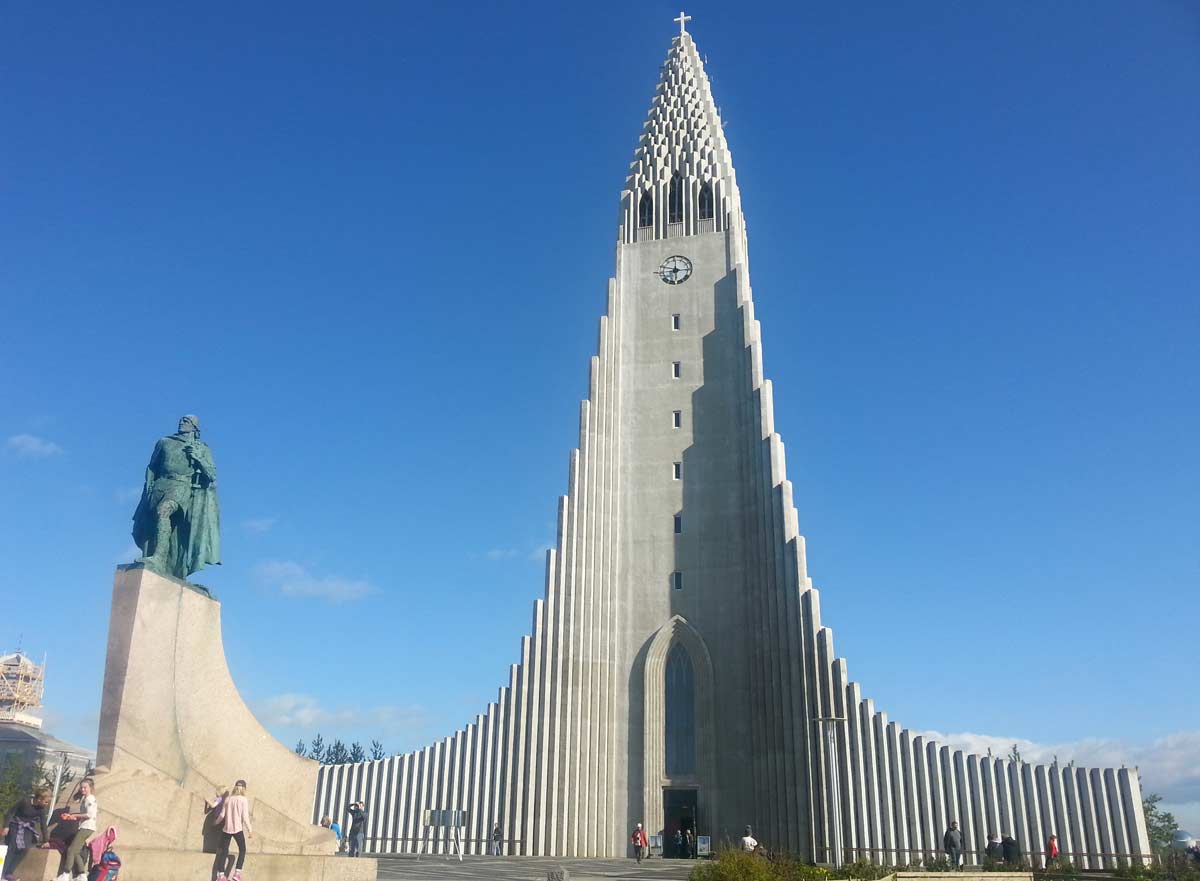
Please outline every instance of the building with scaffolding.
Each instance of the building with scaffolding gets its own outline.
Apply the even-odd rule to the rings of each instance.
[[[94,751],[61,740],[43,730],[43,706],[46,660],[39,664],[19,650],[0,655],[0,760],[6,763],[15,760],[26,768],[40,762],[51,776],[60,771],[69,780],[83,775],[94,763]]]

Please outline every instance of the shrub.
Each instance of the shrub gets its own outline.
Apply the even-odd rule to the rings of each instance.
[[[689,875],[689,881],[776,881],[780,877],[773,872],[773,864],[760,855],[733,850],[726,850],[721,852],[712,860],[707,863],[696,866]]]

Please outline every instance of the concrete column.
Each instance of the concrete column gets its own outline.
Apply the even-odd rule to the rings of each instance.
[[[882,862],[886,855],[883,831],[883,818],[880,797],[879,774],[874,733],[874,707],[872,699],[865,699],[859,706],[859,720],[864,756],[864,780],[867,792],[870,859],[877,862]]]
[[[873,734],[875,746],[876,773],[878,781],[881,819],[881,845],[886,859],[890,865],[897,865],[894,803],[891,786],[891,764],[887,746],[886,730],[887,722],[886,713],[876,712],[873,718]]]
[[[900,727],[897,722],[888,723],[885,730],[890,769],[890,790],[892,794],[894,827],[896,836],[895,840],[897,856],[894,865],[909,865],[910,834],[909,825],[909,781],[906,777],[903,751],[900,740]]]
[[[852,793],[847,803],[847,809],[853,811],[855,818],[855,838],[848,844],[855,849],[851,855],[851,861],[864,857],[869,858],[869,854],[857,849],[870,847],[870,830],[862,732],[859,715],[862,698],[858,683],[848,683],[846,691],[846,712],[850,759],[847,770],[852,787]]]

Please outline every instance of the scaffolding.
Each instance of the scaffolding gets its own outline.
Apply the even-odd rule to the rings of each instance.
[[[44,688],[45,659],[40,666],[20,651],[0,655],[0,722],[12,722],[41,728],[42,720],[40,713]]]

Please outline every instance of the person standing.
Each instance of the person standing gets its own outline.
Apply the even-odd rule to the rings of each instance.
[[[747,825],[744,830],[744,834],[740,841],[740,846],[743,852],[753,853],[757,850],[759,843],[752,835],[752,827]]]
[[[45,814],[50,801],[49,790],[41,786],[22,799],[12,808],[6,820],[6,831],[5,842],[8,848],[0,873],[0,877],[9,878],[9,868],[16,862],[18,855],[24,851],[38,846],[46,840]]]
[[[229,796],[223,799],[218,810],[217,820],[222,831],[222,838],[218,853],[218,868],[217,881],[225,881],[231,840],[237,841],[238,849],[235,867],[229,881],[241,881],[247,848],[246,836],[252,833],[249,802],[246,797],[247,785],[245,781],[239,779],[235,784]]]
[[[951,866],[951,870],[958,870],[961,865],[963,846],[963,836],[959,828],[957,820],[952,820],[943,838],[943,845]]]
[[[985,850],[985,855],[987,859],[995,863],[1003,862],[1003,849],[999,835],[995,833],[990,833],[988,839],[988,843]]]
[[[1046,844],[1046,851],[1045,860],[1046,868],[1049,868],[1050,863],[1058,858],[1060,853],[1056,834],[1051,834]]]
[[[367,815],[364,802],[351,802],[347,808],[351,821],[350,830],[348,835],[349,849],[349,856],[354,857],[361,856],[364,848],[367,820]]]
[[[88,839],[96,833],[97,827],[98,805],[96,797],[93,793],[94,781],[91,777],[86,777],[79,783],[78,794],[78,808],[76,812],[63,812],[60,816],[63,821],[78,821],[77,829],[67,844],[60,863],[60,872],[55,881],[86,881],[89,865]]]
[[[631,837],[631,842],[633,846],[636,860],[640,864],[641,861],[648,856],[648,839],[641,823],[637,823],[634,831]]]
[[[1021,860],[1020,850],[1017,840],[1010,835],[1006,835],[1002,841],[1002,847],[1004,862],[1009,865],[1016,866],[1020,864]]]
[[[491,855],[497,857],[501,856],[502,838],[504,836],[499,822],[495,823],[491,832]]]

